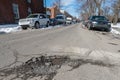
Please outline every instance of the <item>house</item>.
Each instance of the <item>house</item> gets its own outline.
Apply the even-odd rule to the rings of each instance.
[[[33,13],[45,13],[44,5],[43,1],[44,2],[43,0],[1,0],[0,3],[0,24],[13,23],[17,23],[20,18],[24,18],[30,14]]]

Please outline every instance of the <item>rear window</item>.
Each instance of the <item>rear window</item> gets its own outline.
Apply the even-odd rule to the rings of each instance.
[[[64,19],[64,17],[62,16],[57,16],[56,19]]]
[[[108,20],[103,16],[94,16],[93,15],[92,20]]]

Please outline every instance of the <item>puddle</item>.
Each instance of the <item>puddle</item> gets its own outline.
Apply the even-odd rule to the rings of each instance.
[[[59,56],[53,55],[55,56],[46,56],[34,57],[22,64],[23,65],[12,67],[14,68],[9,68],[1,70],[0,71],[0,80],[4,80],[2,79],[9,80],[19,80],[17,79],[24,80],[31,80],[29,79],[36,80],[40,80],[40,79],[45,80],[52,80],[57,73],[58,69],[60,69],[62,65],[67,65],[71,67],[71,69],[67,71],[71,71],[75,69],[76,69],[81,66],[81,65],[90,63],[92,65],[102,66],[109,67],[114,66],[110,64],[105,64],[104,62],[98,61],[94,61],[89,59],[83,60],[85,59],[70,59],[70,57],[66,56]],[[39,79],[34,79],[33,78],[35,77],[39,77]],[[15,76],[12,76],[13,75]]]

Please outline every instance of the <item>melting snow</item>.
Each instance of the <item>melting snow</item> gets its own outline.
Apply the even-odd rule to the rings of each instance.
[[[11,24],[7,25],[0,25],[0,33],[9,33],[14,32],[21,31],[21,27],[16,24]]]
[[[113,25],[112,23],[111,27],[112,25],[112,29],[111,31],[112,33],[120,35],[120,31],[119,31],[115,29],[113,29],[114,28],[120,28],[120,23],[115,24],[117,25]]]

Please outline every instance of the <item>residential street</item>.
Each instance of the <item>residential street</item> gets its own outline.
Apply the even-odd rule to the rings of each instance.
[[[25,30],[18,32],[7,34],[0,35],[0,69],[3,69],[15,66],[17,65],[18,66],[25,62],[33,57],[38,57],[42,55],[53,55],[70,56],[71,59],[82,59],[83,61],[81,65],[77,68],[73,70],[70,71],[71,67],[67,65],[61,66],[61,67],[58,71],[58,72],[53,78],[53,80],[119,80],[120,78],[120,35],[116,35],[111,33],[99,31],[95,31],[89,30],[85,28],[80,24],[76,24],[68,26],[60,27],[59,27],[48,29],[41,29]],[[4,78],[3,76],[0,80],[10,80],[9,78],[3,79]],[[30,79],[33,80],[45,80],[43,79]],[[0,72],[0,77],[1,77],[1,73]]]

